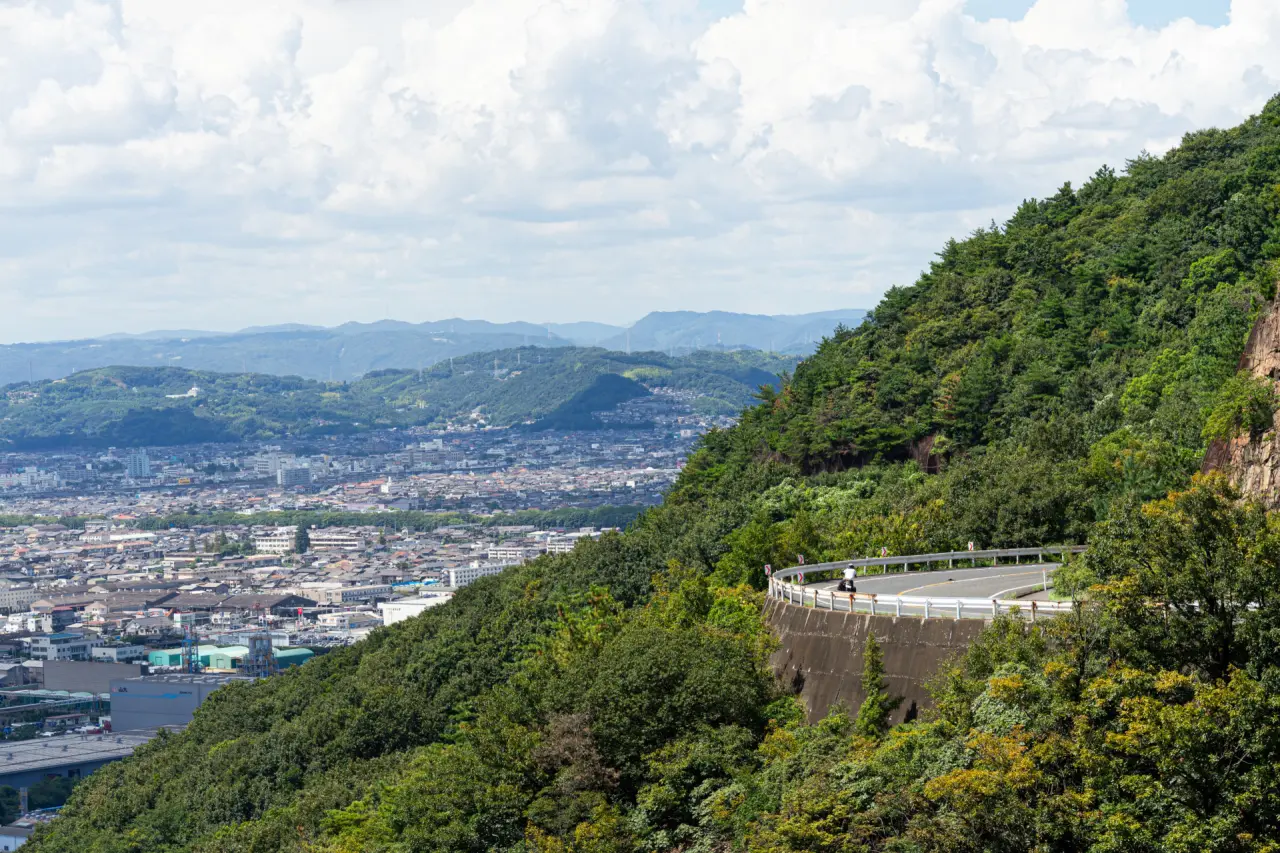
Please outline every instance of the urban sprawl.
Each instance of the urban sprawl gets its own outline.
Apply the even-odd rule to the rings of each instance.
[[[545,553],[566,553],[583,539],[600,537],[610,525],[539,523],[538,510],[597,512],[654,505],[675,478],[696,438],[720,420],[690,416],[649,428],[565,433],[491,429],[383,432],[270,445],[50,451],[0,454],[0,695],[0,728],[9,760],[0,769],[0,786],[24,787],[55,777],[76,777],[127,753],[161,729],[184,726],[208,693],[229,682],[268,676],[439,605],[476,580]],[[77,748],[49,750],[50,737]]]

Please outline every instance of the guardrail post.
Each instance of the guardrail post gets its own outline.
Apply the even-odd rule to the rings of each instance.
[[[876,594],[872,593],[871,596],[871,604],[870,602],[871,615],[876,615],[876,604],[877,598]]]
[[[924,602],[924,620],[930,618],[930,599],[926,598]]]
[[[999,605],[997,599],[991,599],[992,607],[992,613],[993,617],[999,616]]]
[[[851,613],[855,612],[854,599],[854,594],[850,593],[848,596],[848,602],[849,612]]]
[[[1032,599],[1031,604],[1031,620],[1034,624],[1037,620],[1037,601],[1034,599]]]
[[[895,596],[895,617],[901,617],[901,600],[900,596]]]
[[[956,619],[958,620],[962,618],[962,605],[960,599],[956,599]]]

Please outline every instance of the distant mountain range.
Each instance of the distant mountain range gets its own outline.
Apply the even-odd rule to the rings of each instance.
[[[861,323],[867,312],[860,310],[849,309],[798,315],[755,315],[719,311],[707,312],[652,312],[629,328],[616,330],[611,336],[595,341],[580,341],[619,351],[654,350],[677,354],[695,349],[720,347],[729,349],[748,348],[793,355],[809,355],[824,337],[829,336],[837,325],[855,326]]]
[[[590,322],[536,324],[525,322],[498,323],[457,318],[416,324],[389,320],[372,323],[349,323],[330,328],[293,324],[251,327],[237,332],[169,330],[69,341],[0,345],[0,384],[32,380],[62,378],[87,369],[110,366],[176,367],[223,372],[248,372],[328,380],[354,381],[372,370],[420,369],[472,353],[521,347],[598,346],[622,352],[660,351],[674,357],[700,350],[752,349],[805,356],[840,323],[852,327],[863,321],[866,311],[848,309],[799,315],[756,315],[725,312],[653,312],[629,327]]]

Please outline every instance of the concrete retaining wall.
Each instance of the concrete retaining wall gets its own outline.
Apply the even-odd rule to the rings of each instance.
[[[944,660],[963,652],[986,625],[982,620],[923,619],[915,617],[876,616],[827,611],[788,604],[772,598],[766,601],[766,618],[783,645],[771,658],[776,673],[786,682],[796,686],[808,710],[810,722],[823,718],[833,704],[843,701],[853,714],[864,699],[860,683],[863,665],[863,651],[868,631],[873,631],[883,651],[890,694],[904,698],[893,720],[900,723],[915,703],[917,711],[931,704],[924,685]]]

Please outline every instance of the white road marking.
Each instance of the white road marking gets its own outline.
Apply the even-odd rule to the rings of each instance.
[[[986,576],[982,576],[971,578],[963,578],[959,580],[950,579],[909,589],[895,594],[901,596],[908,595],[915,592],[933,587],[942,586],[957,583],[964,583],[979,580],[992,580],[1010,577],[1033,576],[1042,574],[1040,571],[1017,573],[1001,574]]]

